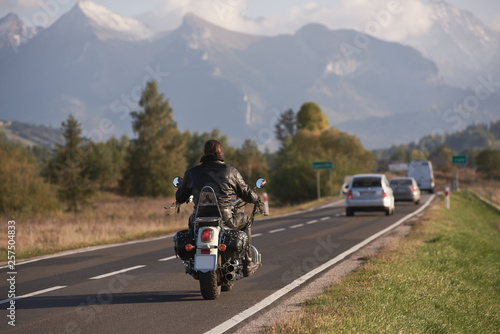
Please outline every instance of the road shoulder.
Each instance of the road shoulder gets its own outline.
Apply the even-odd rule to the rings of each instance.
[[[291,318],[297,313],[301,311],[301,305],[306,301],[323,293],[326,289],[335,284],[343,277],[347,275],[366,262],[366,259],[375,254],[385,246],[392,242],[403,238],[411,232],[414,224],[424,215],[427,209],[409,219],[405,222],[367,245],[349,256],[347,258],[324,273],[310,283],[301,288],[295,293],[285,298],[275,306],[270,309],[263,312],[248,321],[240,328],[233,333],[240,334],[257,334],[269,329],[278,322]],[[436,199],[430,206],[436,205]]]

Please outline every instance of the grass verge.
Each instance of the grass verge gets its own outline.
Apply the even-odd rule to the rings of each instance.
[[[473,195],[460,192],[452,195],[450,211],[444,208],[444,203],[431,209],[415,227],[415,232],[404,239],[391,244],[352,274],[347,276],[320,296],[306,302],[300,314],[292,319],[275,324],[267,333],[500,333],[500,232],[498,228],[499,215],[498,211],[484,204]]]

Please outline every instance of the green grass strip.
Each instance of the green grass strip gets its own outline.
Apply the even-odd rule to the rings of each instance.
[[[404,239],[391,244],[380,253],[371,258],[367,263],[319,296],[307,302],[303,312],[295,319],[274,326],[269,332],[290,333],[500,333],[500,246],[499,215],[498,211],[481,202],[473,195],[460,192],[452,195],[450,210],[446,210],[443,203],[429,211],[414,228],[415,232]]]

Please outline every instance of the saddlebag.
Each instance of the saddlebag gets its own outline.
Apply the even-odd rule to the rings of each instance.
[[[183,260],[187,260],[194,257],[195,253],[196,253],[195,248],[196,243],[195,243],[193,230],[181,230],[176,233],[173,239],[174,241],[174,247],[176,255],[178,256]],[[193,249],[189,252],[185,250],[186,243],[193,245]]]
[[[248,239],[248,235],[243,231],[237,230],[233,230],[225,229],[223,236],[222,241],[227,247],[224,253],[226,258],[240,259],[244,256],[249,246]]]

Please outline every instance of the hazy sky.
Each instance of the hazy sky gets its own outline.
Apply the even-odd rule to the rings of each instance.
[[[150,0],[134,1],[112,0],[94,0],[93,2],[125,16],[140,17],[147,20],[150,26],[156,30],[173,29],[179,25],[184,14],[191,11],[212,22],[230,29],[255,34],[275,35],[281,33],[293,33],[304,24],[314,22],[325,24],[330,28],[356,28],[361,31],[369,22],[377,20],[377,13],[398,7],[398,13],[391,18],[391,29],[387,29],[380,35],[384,38],[399,41],[411,34],[416,34],[428,28],[430,23],[427,4],[428,0],[305,0],[281,0],[277,1],[259,0]],[[37,25],[47,26],[75,5],[76,0],[0,0],[0,18],[11,12],[15,12],[25,20]],[[489,26],[500,31],[500,0],[446,0],[459,8],[469,10]]]

